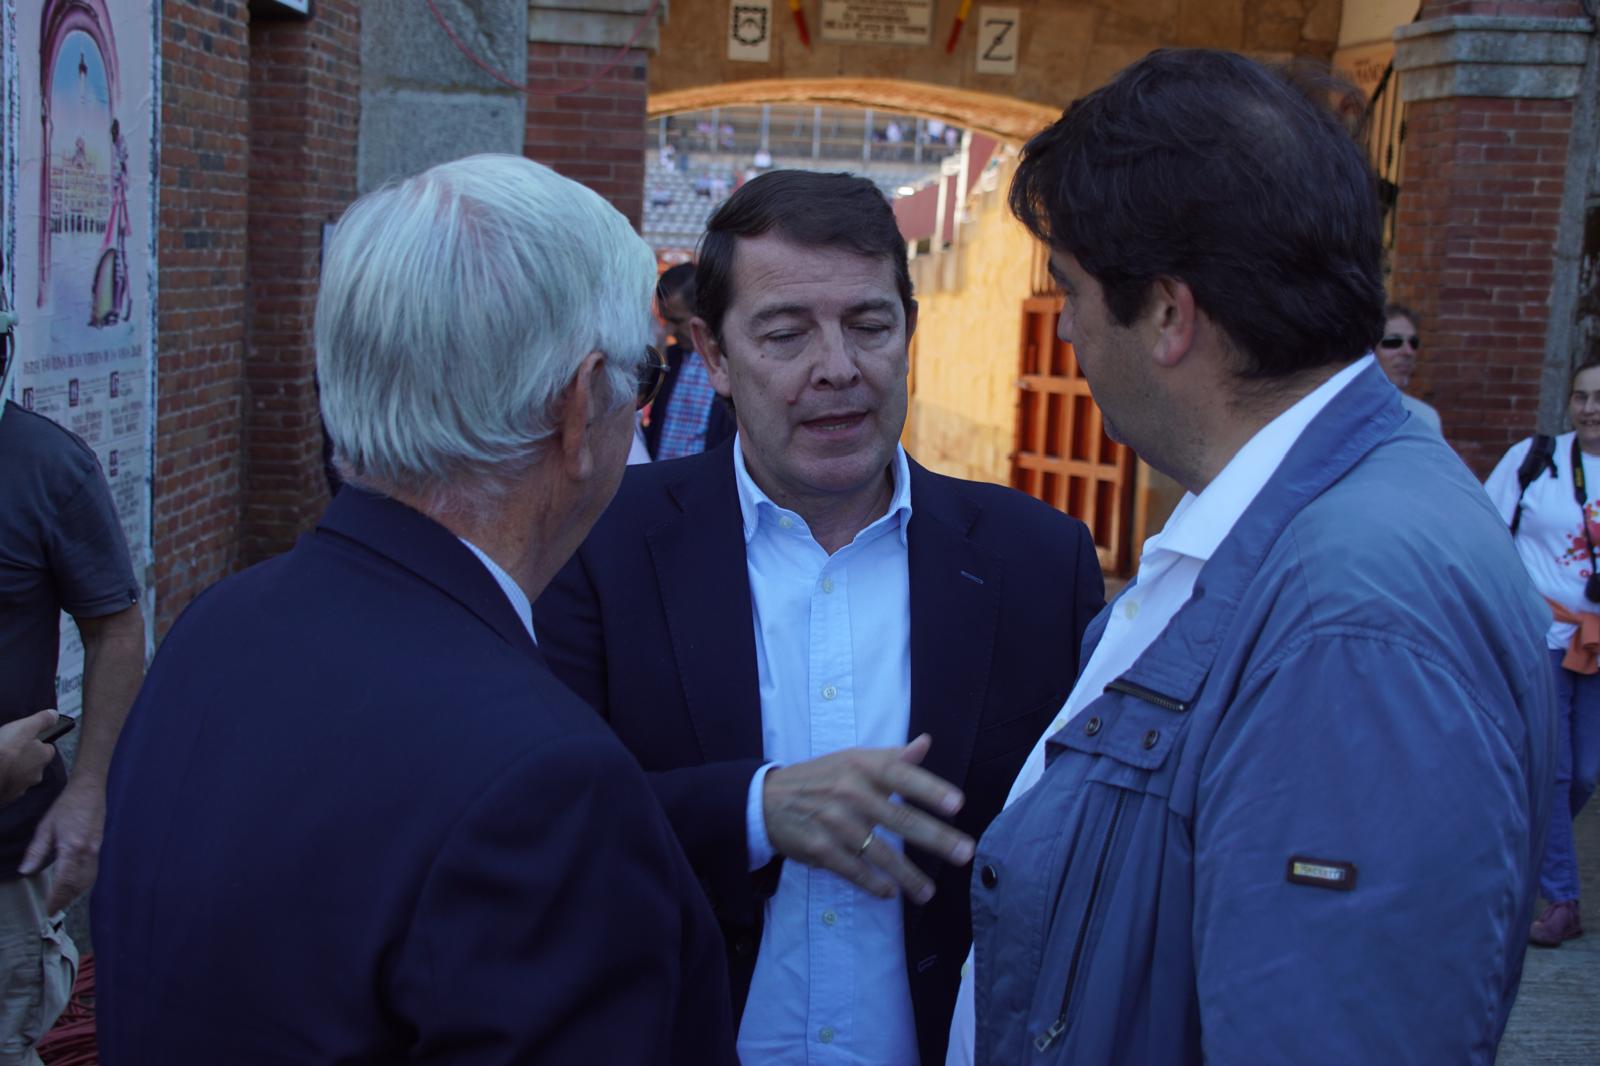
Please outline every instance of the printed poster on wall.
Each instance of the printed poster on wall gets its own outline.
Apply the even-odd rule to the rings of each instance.
[[[60,422],[94,448],[110,486],[143,588],[147,633],[153,632],[153,560],[151,547],[154,387],[153,355],[156,233],[154,163],[157,117],[155,0],[13,0],[15,91],[9,125],[17,165],[9,210],[14,222],[11,274],[13,306],[19,318],[12,400]],[[63,713],[77,714],[81,706],[82,651],[75,626],[64,618],[56,698]]]

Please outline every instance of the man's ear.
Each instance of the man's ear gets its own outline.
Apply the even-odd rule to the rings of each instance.
[[[914,335],[918,320],[919,304],[914,300],[912,300],[907,311],[905,334],[906,340],[909,344]]]
[[[728,373],[726,357],[720,345],[706,322],[697,316],[691,320],[690,328],[696,350],[706,365],[710,382],[717,393],[724,398],[731,398],[731,379]]]
[[[1159,366],[1174,367],[1193,349],[1198,327],[1197,311],[1192,290],[1185,281],[1163,276],[1156,279],[1151,288],[1150,301],[1145,313],[1155,335],[1153,355]]]
[[[603,406],[610,399],[604,354],[596,349],[584,357],[567,388],[561,405],[557,434],[561,449],[562,470],[574,481],[584,481],[593,476],[597,463],[596,449],[598,442],[596,421],[605,413]]]

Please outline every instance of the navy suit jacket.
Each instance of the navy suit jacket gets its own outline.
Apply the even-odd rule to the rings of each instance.
[[[727,941],[735,1018],[741,1016],[759,946],[764,901],[776,887],[776,864],[754,876],[748,871],[745,817],[749,783],[763,761],[760,693],[742,522],[730,443],[696,457],[629,468],[620,491],[579,552],[535,604],[536,627],[553,670],[603,715],[646,770],[712,902]],[[1061,706],[1076,676],[1081,635],[1103,604],[1103,583],[1091,537],[1081,523],[1009,488],[937,476],[912,461],[908,542],[911,618],[911,735],[933,735],[926,768],[965,790],[966,804],[953,823],[976,839],[1000,809],[1022,761]],[[909,857],[936,880],[936,896],[927,906],[905,906],[906,960],[923,1063],[942,1063],[961,968],[970,940],[968,872],[913,849]]]
[[[107,1066],[305,1064],[735,1063],[721,939],[693,874],[638,765],[590,710],[552,676],[508,599],[478,559],[444,528],[399,503],[346,486],[318,528],[287,554],[220,583],[191,605],[164,642],[128,721],[112,766],[107,829],[93,905],[101,1059]]]

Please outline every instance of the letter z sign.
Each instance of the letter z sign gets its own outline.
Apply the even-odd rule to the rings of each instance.
[[[1020,9],[1012,7],[993,7],[985,6],[981,7],[976,42],[976,69],[977,73],[1014,75],[1018,69]]]

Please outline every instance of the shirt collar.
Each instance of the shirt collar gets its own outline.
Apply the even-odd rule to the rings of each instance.
[[[467,539],[457,537],[484,565],[510,601],[519,618],[536,646],[538,642],[533,626],[530,600],[526,593],[517,582],[486,553]]]
[[[1219,473],[1200,494],[1186,493],[1161,532],[1146,542],[1145,553],[1167,551],[1207,562],[1267,483],[1309,424],[1342,390],[1376,359],[1370,352],[1338,372],[1263,427],[1242,446]]]
[[[787,516],[805,529],[804,520],[798,515],[775,504],[750,476],[743,457],[742,434],[736,432],[733,450],[736,480],[745,544],[750,544],[760,526],[762,515],[766,514],[771,519]],[[868,530],[889,520],[897,523],[897,532],[903,546],[907,545],[907,530],[912,514],[912,507],[908,460],[903,446],[897,444],[890,468],[894,488],[886,514],[869,525]]]

